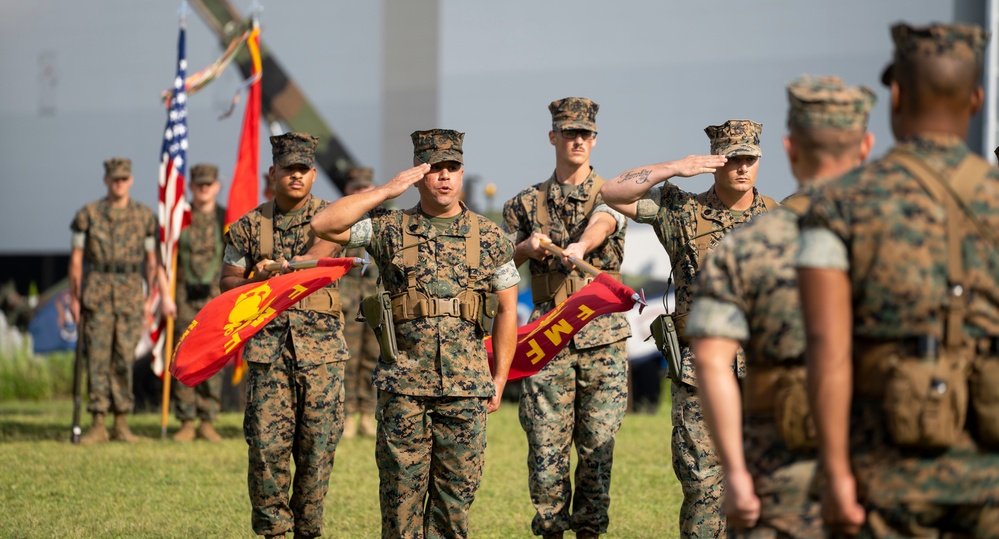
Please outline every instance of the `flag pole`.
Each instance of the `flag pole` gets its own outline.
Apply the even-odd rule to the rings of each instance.
[[[573,256],[568,259],[582,270],[596,278],[602,271],[588,263]],[[632,299],[639,305],[639,312],[641,313],[647,305],[643,289],[632,295]],[[564,256],[564,250],[556,246],[549,241],[542,241],[541,246],[553,254],[560,256]]]
[[[570,262],[571,262],[584,271],[594,277],[598,276],[602,271],[588,263],[575,257],[569,257]],[[558,256],[564,256],[564,252],[563,249],[556,246],[549,241],[541,241],[541,247]]]
[[[169,314],[166,319],[164,354],[163,381],[163,389],[161,401],[161,439],[166,440],[171,390],[171,382],[172,376],[170,372],[170,364],[173,352],[175,318]],[[177,249],[173,250],[172,259],[170,264],[168,297],[176,304],[176,287]]]

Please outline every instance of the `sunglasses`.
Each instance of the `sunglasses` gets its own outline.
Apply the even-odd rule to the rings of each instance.
[[[558,131],[564,140],[574,140],[581,137],[585,141],[596,137],[597,132],[583,129],[568,129]]]

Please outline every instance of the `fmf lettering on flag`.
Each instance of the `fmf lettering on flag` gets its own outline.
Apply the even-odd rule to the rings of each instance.
[[[601,273],[592,282],[547,313],[533,322],[519,328],[516,348],[508,382],[530,376],[538,372],[552,360],[571,340],[580,329],[600,315],[630,310],[635,304],[637,295],[634,290],[615,280],[606,273]],[[493,355],[491,337],[486,337],[485,342],[491,368],[493,368]]]
[[[265,281],[252,283],[227,291],[209,302],[197,315],[179,340],[170,369],[175,378],[186,385],[193,387],[217,373],[227,364],[237,358],[246,342],[264,326],[285,310],[315,291],[328,285],[342,276],[355,264],[355,258],[328,258],[319,260],[315,268],[301,270],[271,278]]]

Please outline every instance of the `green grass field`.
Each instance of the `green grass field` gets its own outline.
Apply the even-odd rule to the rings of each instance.
[[[253,537],[249,521],[250,509],[246,489],[246,445],[242,438],[241,414],[222,414],[218,429],[226,439],[220,444],[203,443],[182,444],[160,440],[159,414],[139,414],[131,422],[134,432],[148,438],[135,445],[113,443],[87,448],[68,443],[73,405],[63,400],[44,402],[8,401],[0,404],[0,537],[22,538],[57,537],[94,538]],[[670,421],[667,403],[656,415],[628,414],[616,442],[608,538],[677,538],[677,517],[682,495],[671,468],[669,446]],[[472,538],[529,538],[533,511],[527,489],[526,440],[517,420],[516,403],[504,403],[500,410],[490,416],[485,473],[470,514]],[[343,441],[338,448],[325,510],[324,538],[379,538],[378,480],[372,439],[360,438]],[[179,426],[171,416],[171,432]]]

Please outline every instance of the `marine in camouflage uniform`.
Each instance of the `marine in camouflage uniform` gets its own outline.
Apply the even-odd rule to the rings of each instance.
[[[127,427],[127,414],[133,410],[132,372],[136,349],[146,320],[151,317],[151,303],[142,285],[153,286],[156,269],[156,217],[150,209],[131,199],[129,193],[134,181],[131,171],[131,161],[126,158],[113,158],[104,162],[107,197],[89,204],[77,212],[70,226],[73,233],[69,276],[72,305],[71,309],[78,321],[83,315],[82,332],[87,363],[89,400],[87,408],[93,415],[93,427],[79,439],[84,446],[109,440],[104,415],[110,411],[116,416],[111,438],[132,443],[137,440]]]
[[[614,439],[623,419],[627,404],[627,356],[624,344],[631,331],[624,313],[611,313],[591,321],[542,371],[521,381],[520,421],[528,437],[529,490],[536,512],[531,524],[534,534],[560,538],[565,530],[575,530],[577,537],[593,537],[607,532]],[[585,98],[571,97],[551,102],[552,126],[548,139],[556,149],[556,168],[548,180],[529,187],[504,204],[504,229],[517,246],[514,260],[518,265],[529,259],[534,305],[531,321],[547,313],[588,281],[587,275],[539,246],[547,240],[570,254],[620,278],[619,271],[623,255],[626,219],[603,203],[599,190],[605,181],[590,167],[589,153],[596,141],[595,116],[600,106]],[[570,479],[570,450],[575,443],[578,458],[575,475],[575,494]]]
[[[346,418],[343,438],[349,438],[359,433],[363,436],[376,436],[374,415],[376,404],[376,393],[372,384],[372,374],[380,353],[377,338],[363,321],[354,320],[359,311],[362,299],[379,292],[378,281],[379,272],[376,264],[370,264],[364,273],[350,272],[339,280],[346,320],[344,330],[345,341],[350,353],[345,376],[346,392],[345,410]],[[373,172],[369,167],[354,167],[348,171],[344,194],[348,196],[374,187]],[[353,248],[346,251],[342,256],[354,258],[368,258],[364,248]],[[355,414],[360,414],[360,421],[356,419]]]
[[[190,171],[190,188],[192,192],[191,223],[182,231],[178,244],[178,263],[176,269],[175,305],[176,315],[174,342],[178,341],[201,308],[220,294],[219,284],[224,249],[223,232],[225,208],[216,204],[215,199],[219,191],[218,168],[214,165],[202,163],[192,167]],[[213,424],[221,409],[221,397],[224,373],[221,371],[193,388],[178,382],[172,384],[176,416],[182,423],[181,428],[172,437],[174,441],[188,442],[198,438],[217,443],[221,439]],[[201,420],[197,430],[193,424],[196,418]]]
[[[995,412],[969,406],[968,421],[944,449],[898,446],[889,432],[886,392],[899,388],[899,375],[961,358],[972,363],[973,370],[947,368],[950,384],[933,380],[929,389],[913,387],[911,406],[929,399],[946,402],[959,393],[967,379],[994,364],[999,353],[999,251],[994,230],[999,229],[999,171],[971,153],[964,141],[971,117],[981,107],[983,91],[977,84],[988,34],[977,26],[961,24],[914,27],[899,23],[891,29],[895,47],[894,62],[883,79],[891,88],[892,127],[897,142],[886,156],[822,186],[813,194],[811,207],[801,221],[801,248],[796,261],[805,323],[808,334],[808,378],[827,487],[822,517],[834,531],[873,537],[999,536],[999,451],[978,442],[979,430]],[[968,209],[984,227],[965,221],[967,211],[951,206],[953,197],[929,194],[946,183],[960,193],[963,186],[973,185],[962,197],[970,201]],[[935,415],[924,412],[919,421],[932,421]],[[967,174],[969,162],[980,168]],[[937,178],[926,178],[925,167]],[[994,380],[985,390],[994,393]]]
[[[269,322],[245,344],[242,355],[248,366],[247,398],[243,427],[248,448],[248,486],[252,510],[251,525],[256,534],[283,537],[286,532],[294,532],[296,537],[321,536],[324,502],[337,444],[343,430],[343,375],[347,352],[343,342],[339,296],[334,283],[310,295]],[[327,203],[310,195],[316,174],[313,164],[316,139],[308,134],[290,133],[271,137],[273,164],[269,173],[275,185],[276,198],[254,209],[232,224],[228,230],[221,287],[225,291],[250,282],[264,281],[272,275],[264,267],[268,262],[281,261],[286,271],[288,261],[329,256],[337,246],[314,237],[309,222]],[[295,460],[294,482],[289,471],[289,456]],[[271,228],[271,249],[267,249],[266,228]],[[289,500],[289,486],[294,486]]]
[[[520,278],[513,264],[513,246],[495,224],[465,208],[458,199],[462,181],[462,132],[437,129],[412,133],[416,167],[401,172],[385,185],[337,200],[312,222],[316,234],[351,247],[366,247],[381,270],[382,284],[392,297],[398,353],[394,362],[380,357],[373,376],[378,391],[376,457],[380,479],[380,500],[383,538],[468,538],[468,512],[481,478],[486,440],[486,414],[499,406],[516,343],[516,285]],[[486,329],[460,312],[466,308],[461,293],[498,294],[499,306],[492,328],[496,367],[492,376],[482,341]],[[408,210],[387,210],[380,206],[415,184],[420,192],[420,204]],[[473,251],[478,251],[478,264],[472,258]]]
[[[730,120],[719,126],[710,126],[704,129],[711,142],[711,156],[689,156],[681,160],[629,170],[605,185],[601,191],[607,204],[639,222],[651,224],[670,258],[675,286],[677,324],[680,328],[682,363],[680,373],[670,373],[674,380],[671,386],[673,431],[671,440],[673,467],[684,491],[684,499],[679,518],[681,533],[684,537],[717,537],[725,534],[725,521],[721,508],[723,489],[721,467],[704,424],[696,389],[696,382],[689,345],[681,332],[693,298],[693,287],[701,256],[715,248],[726,233],[776,206],[776,202],[760,194],[754,187],[761,154],[758,140],[763,126],[748,120]],[[714,184],[708,191],[698,194],[685,191],[665,180],[675,176],[690,176],[703,173],[714,173]],[[740,351],[735,368],[740,377],[745,371],[744,360]]]
[[[775,418],[776,401],[792,396],[779,381],[803,381],[805,340],[794,262],[799,241],[797,222],[800,213],[807,207],[807,195],[795,194],[780,207],[728,235],[703,262],[697,276],[696,294],[684,332],[692,342],[701,402],[725,476],[725,503],[729,536],[749,538],[818,538],[823,536],[818,503],[808,495],[815,470],[814,430],[803,428],[787,442]],[[848,87],[837,77],[804,77],[788,83],[788,136],[785,140],[794,173],[802,189],[837,176],[860,164],[869,152],[874,138],[865,130],[875,95],[865,87]],[[741,344],[745,351],[747,372],[741,394],[730,365]],[[782,406],[799,406],[800,414],[807,417],[807,402],[782,401]]]

